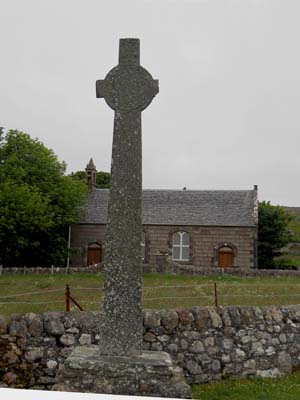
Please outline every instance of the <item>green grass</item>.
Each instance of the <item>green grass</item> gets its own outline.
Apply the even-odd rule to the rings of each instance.
[[[193,386],[193,398],[201,400],[300,400],[300,372],[296,372],[282,378],[270,379],[228,379],[208,384]]]
[[[218,298],[219,305],[277,305],[300,304],[300,278],[296,277],[264,278],[245,278],[229,276],[213,277],[153,274],[143,274],[143,307],[157,309],[174,309],[205,305],[214,306],[214,282],[217,282]],[[82,273],[70,275],[39,275],[35,274],[29,275],[0,275],[0,313],[7,317],[14,312],[23,314],[29,312],[41,313],[46,311],[65,310],[65,284],[70,285],[71,293],[84,310],[100,310],[102,279],[102,274],[86,274]],[[29,293],[24,296],[17,296],[25,293]],[[75,305],[71,308],[76,310]],[[39,292],[34,294],[30,292]],[[1,304],[5,302],[10,304]]]

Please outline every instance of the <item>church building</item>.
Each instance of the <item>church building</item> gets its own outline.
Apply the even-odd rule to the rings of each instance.
[[[155,271],[159,260],[164,256],[172,263],[190,266],[196,268],[240,268],[245,269],[257,267],[257,240],[258,216],[257,185],[251,190],[143,190],[143,240],[141,244],[141,250],[144,269]],[[109,193],[109,189],[96,189],[96,168],[91,158],[86,168],[88,190],[89,188],[87,203],[79,223],[71,227],[71,247],[74,251],[71,261],[72,266],[85,266],[101,263],[105,249],[105,236]]]

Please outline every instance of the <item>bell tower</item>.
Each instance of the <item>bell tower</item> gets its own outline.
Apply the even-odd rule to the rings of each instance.
[[[96,174],[97,170],[92,158],[91,158],[85,169],[86,173],[86,180],[87,186],[89,191],[92,191],[96,189]]]

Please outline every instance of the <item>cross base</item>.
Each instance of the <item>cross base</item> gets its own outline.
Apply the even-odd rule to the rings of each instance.
[[[164,352],[159,352],[143,351],[140,355],[128,356],[104,356],[99,354],[99,350],[97,346],[80,346],[75,349],[59,369],[56,378],[57,383],[54,385],[53,390],[71,392],[83,392],[128,395],[182,398],[191,398],[191,390],[189,385],[185,381],[181,368],[174,366],[170,356]]]

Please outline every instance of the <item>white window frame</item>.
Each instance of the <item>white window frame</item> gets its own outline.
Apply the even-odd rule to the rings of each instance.
[[[145,263],[146,255],[146,241],[145,234],[143,231],[142,236],[141,248],[142,262]]]
[[[173,240],[172,247],[172,259],[175,261],[189,261],[190,259],[190,244],[186,245],[183,244],[183,235],[185,234],[189,235],[189,242],[191,239],[191,235],[187,232],[175,232],[173,233],[172,242]],[[189,253],[188,258],[183,258],[183,248],[187,248],[189,249]],[[174,238],[178,233],[180,237],[180,243],[178,244],[174,244]],[[174,247],[179,248],[179,258],[175,258],[174,255]]]

